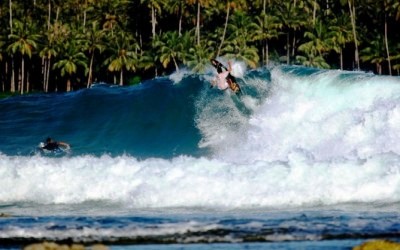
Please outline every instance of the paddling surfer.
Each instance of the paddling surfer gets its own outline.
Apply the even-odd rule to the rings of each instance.
[[[70,147],[69,143],[54,141],[52,138],[48,137],[41,147],[43,149],[51,151],[54,151],[62,149],[69,149]]]

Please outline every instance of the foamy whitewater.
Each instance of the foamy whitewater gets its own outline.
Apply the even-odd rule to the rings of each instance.
[[[87,243],[101,241],[117,246],[122,242],[129,243],[132,248],[141,243],[179,243],[224,242],[223,249],[240,249],[242,242],[271,242],[245,246],[256,249],[295,249],[302,247],[345,249],[364,239],[375,238],[399,239],[400,223],[400,78],[365,73],[314,69],[292,66],[278,66],[248,70],[243,63],[235,62],[234,73],[244,93],[240,96],[208,87],[216,72],[210,67],[204,75],[187,71],[143,82],[135,87],[117,87],[103,83],[97,84],[92,88],[64,94],[39,94],[7,98],[0,101],[0,212],[7,216],[0,218],[0,243],[8,247],[38,240],[71,240]],[[71,144],[71,149],[64,152],[44,152],[37,147],[48,136]],[[161,245],[166,249],[172,245]]]

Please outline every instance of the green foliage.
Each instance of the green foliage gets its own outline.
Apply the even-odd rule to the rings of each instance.
[[[340,60],[343,68],[351,69],[355,62],[355,46],[359,46],[359,55],[363,68],[378,73],[389,73],[389,64],[397,75],[400,70],[400,33],[396,31],[400,23],[400,5],[398,0],[387,0],[380,2],[369,0],[356,1],[350,0],[333,1],[317,0],[231,0],[227,1],[205,0],[139,0],[35,1],[29,4],[23,0],[12,0],[13,5],[10,14],[9,1],[0,1],[0,70],[1,80],[6,91],[19,91],[18,79],[22,79],[29,90],[57,90],[55,84],[64,81],[79,87],[89,87],[92,81],[109,81],[119,77],[119,83],[131,84],[137,75],[150,77],[186,67],[201,73],[209,64],[209,59],[217,55],[245,62],[249,67],[254,68],[267,63],[271,58],[289,63],[296,63],[312,67],[331,68]],[[10,73],[10,65],[14,65],[14,75]]]
[[[23,56],[27,55],[31,59],[33,51],[37,48],[37,40],[39,39],[39,35],[34,33],[35,27],[30,23],[23,23],[18,20],[14,20],[15,33],[9,35],[9,39],[11,44],[8,46],[8,50],[11,54],[15,54],[19,53]]]
[[[139,84],[141,81],[142,80],[140,76],[135,76],[131,78],[130,77],[128,84],[130,86]]]

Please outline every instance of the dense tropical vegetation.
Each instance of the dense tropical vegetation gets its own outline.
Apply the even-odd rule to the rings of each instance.
[[[148,78],[179,70],[184,66],[200,73],[209,63],[209,57],[222,56],[243,61],[251,68],[276,63],[299,64],[314,67],[373,71],[378,74],[400,75],[400,0],[206,0],[5,0],[0,2],[0,92],[23,93],[34,91],[66,91],[88,87],[94,82],[101,81],[123,85],[135,83],[138,77]]]

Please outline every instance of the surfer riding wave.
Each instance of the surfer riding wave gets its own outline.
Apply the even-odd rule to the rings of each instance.
[[[232,63],[228,62],[228,68],[225,66],[220,62],[215,59],[210,59],[210,60],[212,64],[216,69],[218,74],[216,78],[212,83],[212,87],[217,85],[219,89],[224,90],[228,88],[228,87],[236,94],[240,94],[241,90],[239,85],[236,81],[236,79],[231,73],[232,69],[231,64]]]

